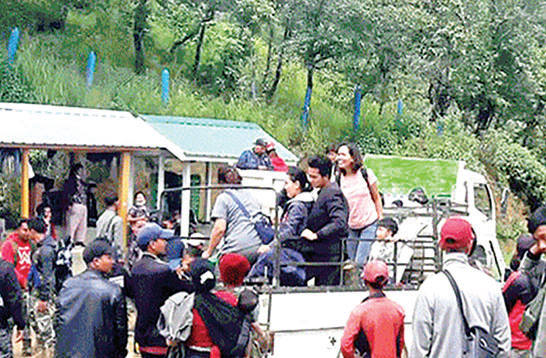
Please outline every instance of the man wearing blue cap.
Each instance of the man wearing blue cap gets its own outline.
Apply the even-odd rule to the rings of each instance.
[[[168,264],[160,259],[166,255],[167,241],[173,237],[173,231],[163,229],[155,223],[150,223],[143,227],[137,235],[137,244],[144,253],[140,260],[136,262],[127,281],[127,296],[134,299],[137,310],[137,318],[135,332],[135,339],[139,346],[142,358],[152,358],[165,357],[167,353],[167,345],[164,337],[160,335],[156,325],[160,312],[160,308],[171,295],[181,291],[192,291],[192,285],[188,280],[182,279],[176,273],[169,268]]]

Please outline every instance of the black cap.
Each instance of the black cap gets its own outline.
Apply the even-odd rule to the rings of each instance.
[[[392,235],[395,235],[398,231],[398,226],[397,222],[393,219],[389,217],[386,217],[378,221],[378,226],[382,226],[386,228],[392,232]]]
[[[88,264],[92,262],[94,258],[99,258],[104,255],[107,254],[113,257],[114,253],[113,247],[103,240],[95,240],[86,247],[83,252],[83,259],[86,264]]]
[[[518,238],[517,242],[517,246],[516,248],[518,257],[522,258],[525,253],[526,252],[530,249],[535,242],[535,240],[531,234],[523,234]]]
[[[534,233],[537,229],[539,226],[546,225],[546,206],[541,206],[532,213],[528,219],[528,229],[529,233],[534,234]]]
[[[254,145],[257,145],[265,147],[267,146],[267,142],[266,140],[262,138],[259,138],[255,140]]]

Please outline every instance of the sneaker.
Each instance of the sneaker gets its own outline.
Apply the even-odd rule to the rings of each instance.
[[[356,264],[355,262],[351,260],[348,260],[344,262],[342,266],[342,270],[347,271],[355,270],[357,265]]]

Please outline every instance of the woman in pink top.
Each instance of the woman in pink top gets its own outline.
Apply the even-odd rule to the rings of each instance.
[[[346,246],[346,251],[349,259],[355,261],[358,266],[362,267],[367,260],[371,247],[376,235],[377,225],[377,221],[383,217],[383,210],[380,196],[377,185],[377,178],[371,170],[364,167],[362,156],[357,146],[352,143],[342,143],[338,148],[337,155],[337,162],[340,173],[339,184],[349,204],[349,240]]]

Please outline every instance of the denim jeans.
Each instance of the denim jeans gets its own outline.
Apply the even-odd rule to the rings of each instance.
[[[372,245],[374,240],[375,240],[377,228],[377,221],[372,224],[362,229],[352,230],[354,229],[349,229],[349,241],[347,241],[346,250],[349,259],[353,261],[361,268],[367,260]],[[355,241],[357,240],[366,240],[364,241]]]

